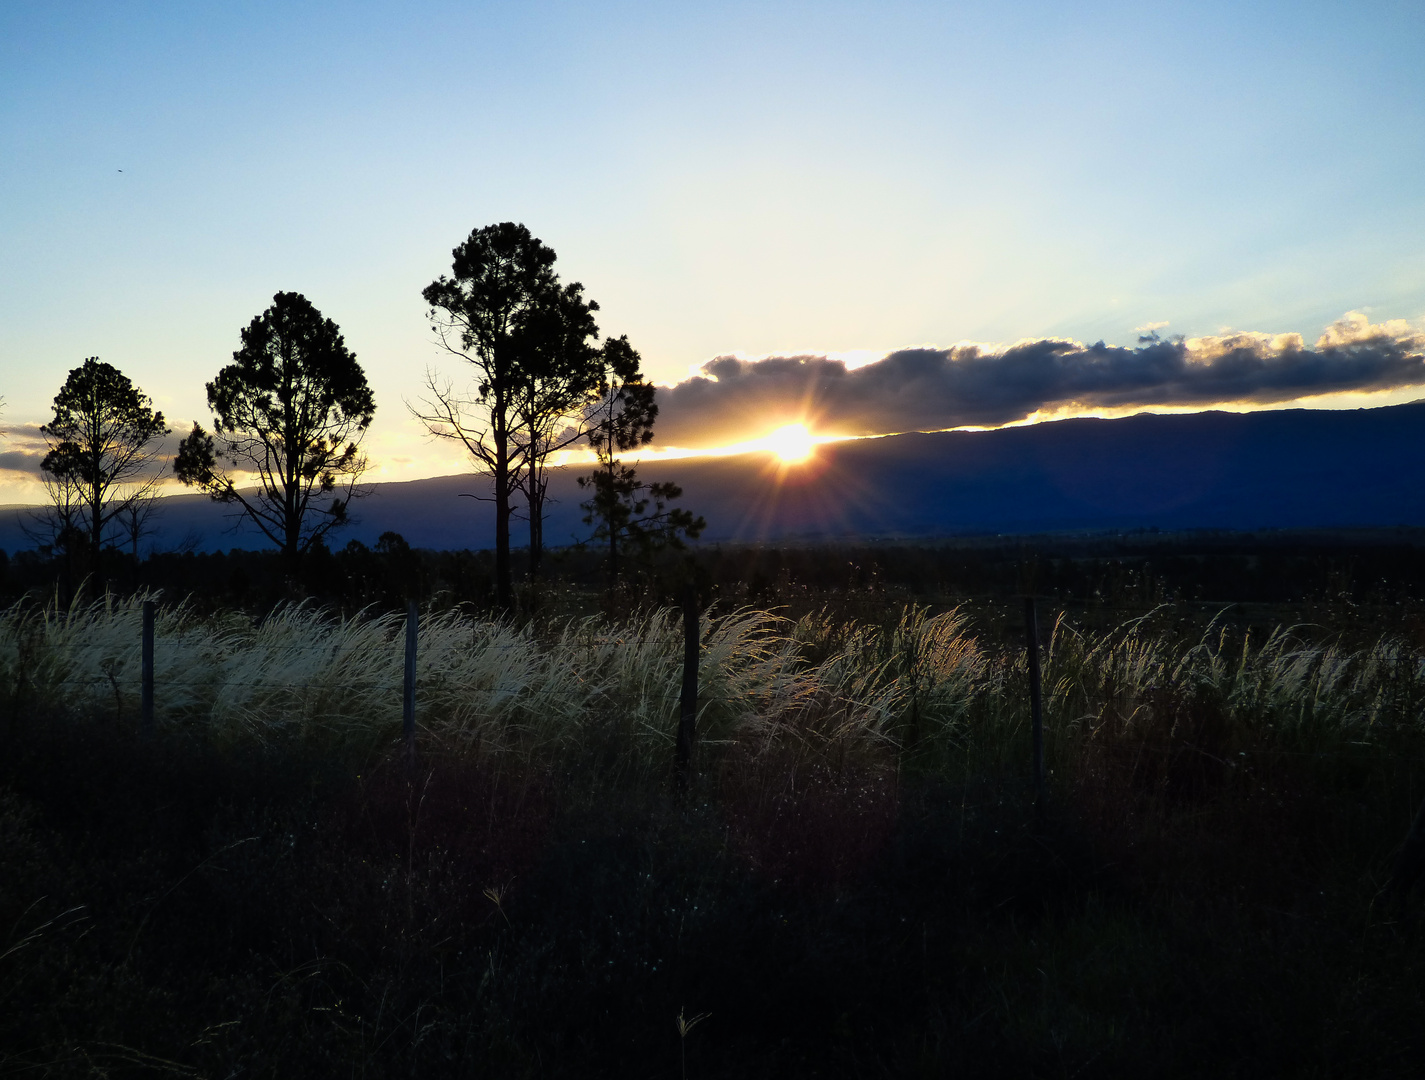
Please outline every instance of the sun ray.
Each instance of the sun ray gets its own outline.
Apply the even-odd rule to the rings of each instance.
[[[767,448],[774,452],[783,463],[792,464],[807,460],[811,455],[814,444],[813,438],[804,424],[791,424],[780,427],[768,436],[765,444]]]

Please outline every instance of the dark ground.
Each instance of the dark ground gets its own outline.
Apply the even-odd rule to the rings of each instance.
[[[0,769],[0,1073],[29,1076],[681,1076],[676,1017],[711,1014],[686,1036],[687,1076],[1417,1076],[1425,1039],[1425,934],[1420,903],[1381,896],[1402,809],[1323,784],[1300,762],[1270,760],[1211,789],[1176,795],[1114,783],[1112,759],[1059,785],[1047,824],[1037,827],[1019,779],[985,774],[967,782],[806,761],[727,762],[681,806],[660,790],[612,791],[595,774],[518,773],[425,758],[413,774],[393,762],[360,772],[290,754],[224,754],[172,740],[143,744],[102,724],[28,714],[9,723]]]
[[[1425,899],[1383,893],[1397,845],[1425,789],[1419,739],[1390,760],[1336,763],[1262,751],[1240,768],[1145,777],[1127,746],[1108,743],[1055,769],[1049,816],[1036,824],[1022,770],[966,761],[958,774],[914,759],[823,760],[812,754],[710,760],[686,802],[661,787],[612,782],[592,762],[537,768],[423,757],[413,773],[397,761],[341,762],[287,750],[224,750],[168,736],[145,744],[107,718],[59,715],[42,703],[6,698],[0,714],[0,1074],[26,1076],[461,1076],[776,1077],[1419,1076],[1425,1055]],[[1033,588],[1045,609],[1108,623],[1172,600],[1189,624],[1233,603],[1245,625],[1303,621],[1344,642],[1397,632],[1422,644],[1419,536],[1058,538],[914,548],[733,549],[698,553],[702,586],[717,597],[885,620],[908,599],[936,606],[966,602],[987,639],[1018,640],[1018,588]],[[337,607],[398,600],[409,581],[434,596],[465,567],[476,582],[483,556],[353,551],[334,555]],[[219,587],[198,602],[221,606],[234,573],[247,573],[248,598],[262,601],[263,559],[186,556],[134,576],[204,574]],[[575,582],[542,597],[549,607],[599,604],[597,588]],[[11,595],[36,567],[8,564]],[[675,1020],[710,1014],[680,1040]]]

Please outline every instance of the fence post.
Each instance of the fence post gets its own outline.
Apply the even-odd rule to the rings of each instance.
[[[154,645],[155,601],[145,599],[142,603],[141,687],[140,734],[143,738],[151,737],[154,721]]]
[[[696,590],[690,583],[685,589],[683,600],[684,654],[683,677],[680,698],[680,714],[675,751],[675,780],[679,793],[685,792],[689,784],[694,743],[698,693],[698,673],[700,654],[700,617]]]
[[[413,761],[415,748],[415,695],[418,617],[418,606],[416,600],[410,599],[407,606],[404,667],[403,702],[403,733],[408,759]]]
[[[1032,738],[1033,777],[1037,812],[1042,814],[1045,806],[1045,773],[1043,739],[1042,697],[1037,620],[1034,598],[1026,595],[1024,603],[1027,643],[1027,653],[1030,693]]]

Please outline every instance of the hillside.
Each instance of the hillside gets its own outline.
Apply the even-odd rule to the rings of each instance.
[[[1251,413],[1145,414],[1116,420],[1077,419],[990,431],[907,434],[821,446],[814,463],[782,469],[764,453],[650,463],[639,470],[647,480],[676,480],[685,490],[682,504],[707,517],[706,541],[927,537],[1071,530],[1344,528],[1425,524],[1425,401],[1393,407],[1352,411],[1296,410]],[[444,549],[487,546],[492,530],[490,505],[461,494],[484,494],[482,477],[449,476],[411,482],[379,484],[355,509],[356,523],[339,537],[372,543],[384,530],[398,531],[417,547]],[[227,509],[189,494],[163,500],[159,548],[191,540],[199,550],[265,546],[249,528],[234,528]],[[557,545],[584,537],[576,476],[588,468],[558,470],[551,483],[547,542]],[[0,520],[0,548],[11,551],[31,546],[19,529],[20,510],[10,508]]]

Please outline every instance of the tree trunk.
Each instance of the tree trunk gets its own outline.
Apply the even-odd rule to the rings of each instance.
[[[93,589],[96,595],[102,595],[104,587],[102,561],[103,505],[98,481],[91,481],[90,514],[90,565]]]
[[[300,578],[299,574],[300,552],[301,520],[296,508],[294,494],[295,484],[289,481],[284,492],[284,541],[282,551],[282,561],[284,566],[286,579],[286,590],[290,599],[294,601],[300,597]]]
[[[74,577],[73,564],[74,532],[63,539],[64,547],[64,553],[62,573],[62,587],[61,606],[62,610],[67,611],[72,603],[74,594],[73,577]]]
[[[496,469],[495,514],[495,563],[497,606],[507,614],[513,607],[513,593],[510,557],[510,512],[509,497],[505,485],[506,469]]]
[[[539,578],[542,556],[542,533],[544,497],[546,488],[540,479],[541,471],[531,464],[528,481],[529,545],[529,576],[531,583]]]
[[[497,608],[506,614],[513,612],[514,603],[510,554],[510,520],[511,514],[509,477],[508,434],[498,423],[492,433],[495,445],[494,477],[495,523],[495,564]],[[502,410],[504,404],[496,397],[496,408]],[[503,416],[500,411],[495,416]]]
[[[544,471],[540,432],[532,418],[525,426],[527,449],[525,492],[527,501],[529,536],[529,554],[528,579],[532,583],[538,579],[542,554],[542,521],[544,489],[541,484],[541,477]],[[535,413],[532,403],[537,396],[532,385],[526,388],[527,399],[531,404],[531,419]]]
[[[619,571],[618,562],[617,539],[616,531],[611,526],[609,534],[609,587],[611,592],[617,588]]]
[[[101,549],[102,539],[102,525],[101,508],[97,505],[91,505],[91,518],[90,541],[93,562],[97,579],[98,563],[98,555]]]
[[[289,513],[289,518],[286,523],[284,544],[282,553],[285,561],[290,568],[294,568],[298,560],[300,539],[300,522],[294,522]]]
[[[606,508],[607,514],[606,520],[609,533],[609,585],[611,596],[617,587],[619,574],[617,540],[618,533],[617,520],[617,505],[615,499],[613,452],[613,438],[611,434],[610,439],[610,463],[608,467],[609,481],[607,496],[608,504]]]

